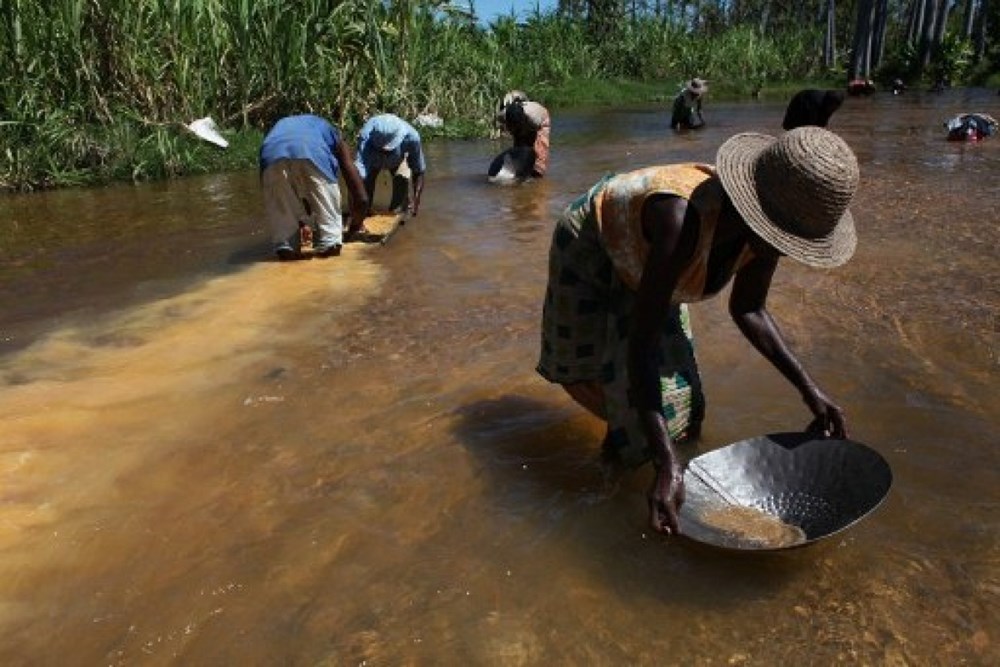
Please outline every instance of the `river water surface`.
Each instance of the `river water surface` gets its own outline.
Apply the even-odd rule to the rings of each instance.
[[[895,485],[876,513],[843,533],[804,548],[765,555],[726,552],[648,533],[644,494],[651,470],[628,474],[616,492],[604,487],[596,458],[603,426],[534,373],[549,236],[559,210],[604,174],[664,161],[713,161],[716,147],[736,131],[780,132],[785,99],[706,105],[707,130],[682,136],[667,131],[668,108],[636,108],[555,114],[550,178],[516,187],[489,187],[484,174],[501,142],[432,141],[422,210],[386,246],[350,247],[341,258],[288,263],[270,262],[255,172],[140,185],[0,198],[0,665],[777,665],[986,665],[1000,662],[997,436],[1000,425],[998,366],[1000,137],[972,145],[945,142],[942,122],[962,110],[1000,114],[993,90],[849,98],[830,122],[858,154],[863,179],[853,207],[859,230],[859,250],[847,266],[828,272],[781,262],[769,306],[803,363],[848,413],[851,436],[877,449],[892,465]],[[710,411],[698,452],[762,433],[801,429],[810,419],[794,390],[741,338],[719,299],[691,308]]]

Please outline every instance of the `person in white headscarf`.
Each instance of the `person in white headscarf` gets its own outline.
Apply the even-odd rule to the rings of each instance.
[[[496,157],[491,164],[488,174],[492,180],[524,180],[531,177],[538,178],[544,176],[548,168],[551,119],[549,112],[544,106],[536,101],[530,100],[524,92],[515,90],[507,93],[498,105],[494,120],[496,126],[499,130],[509,133],[513,139],[513,146]]]

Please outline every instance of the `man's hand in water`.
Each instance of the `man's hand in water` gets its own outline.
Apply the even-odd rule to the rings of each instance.
[[[660,533],[671,535],[679,535],[679,527],[678,516],[680,508],[684,501],[684,492],[683,469],[664,466],[659,468],[648,496],[650,512],[650,522],[652,529]]]

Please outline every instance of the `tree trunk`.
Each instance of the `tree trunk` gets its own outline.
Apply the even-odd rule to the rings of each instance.
[[[920,35],[919,54],[919,59],[921,70],[929,65],[930,61],[933,41],[933,37],[935,32],[935,21],[937,14],[936,10],[938,3],[936,0],[925,0],[923,12],[924,18]]]
[[[835,0],[827,0],[826,19],[826,30],[824,48],[824,64],[827,69],[834,69],[836,66],[836,21],[836,11]]]
[[[989,4],[989,0],[980,0],[979,7],[979,13],[978,29],[976,30],[975,45],[975,58],[976,62],[980,61],[984,58],[986,49],[986,42],[987,26],[989,14],[988,8]]]
[[[933,37],[932,50],[936,51],[938,47],[942,44],[946,31],[948,18],[952,3],[948,0],[939,0],[937,16],[935,22],[935,29]]]
[[[888,0],[877,0],[875,15],[871,55],[872,63],[872,67],[877,69],[881,64],[884,55],[885,37],[888,13]]]
[[[907,42],[911,45],[917,45],[923,28],[924,12],[924,8],[925,4],[924,0],[912,0],[911,5],[907,34]]]
[[[858,0],[858,7],[856,24],[851,57],[851,65],[849,71],[850,79],[868,79],[870,74],[872,31],[874,11],[874,0]]]
[[[965,40],[971,40],[973,35],[973,28],[975,13],[975,8],[976,4],[975,0],[967,0],[966,5],[966,10],[963,23],[963,35]]]

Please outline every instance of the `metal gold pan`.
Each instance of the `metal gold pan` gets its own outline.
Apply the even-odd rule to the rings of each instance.
[[[802,546],[833,535],[849,527],[877,508],[887,495],[892,482],[891,468],[880,454],[868,446],[850,440],[822,439],[803,433],[776,433],[744,440],[698,456],[689,462],[685,475],[686,500],[680,511],[680,533],[690,539],[726,549],[745,550],[774,550]],[[798,539],[777,539],[767,525],[768,521],[776,526],[794,531]],[[756,534],[744,517],[755,515],[765,519],[758,531],[771,535]],[[716,519],[729,514],[729,522]]]

